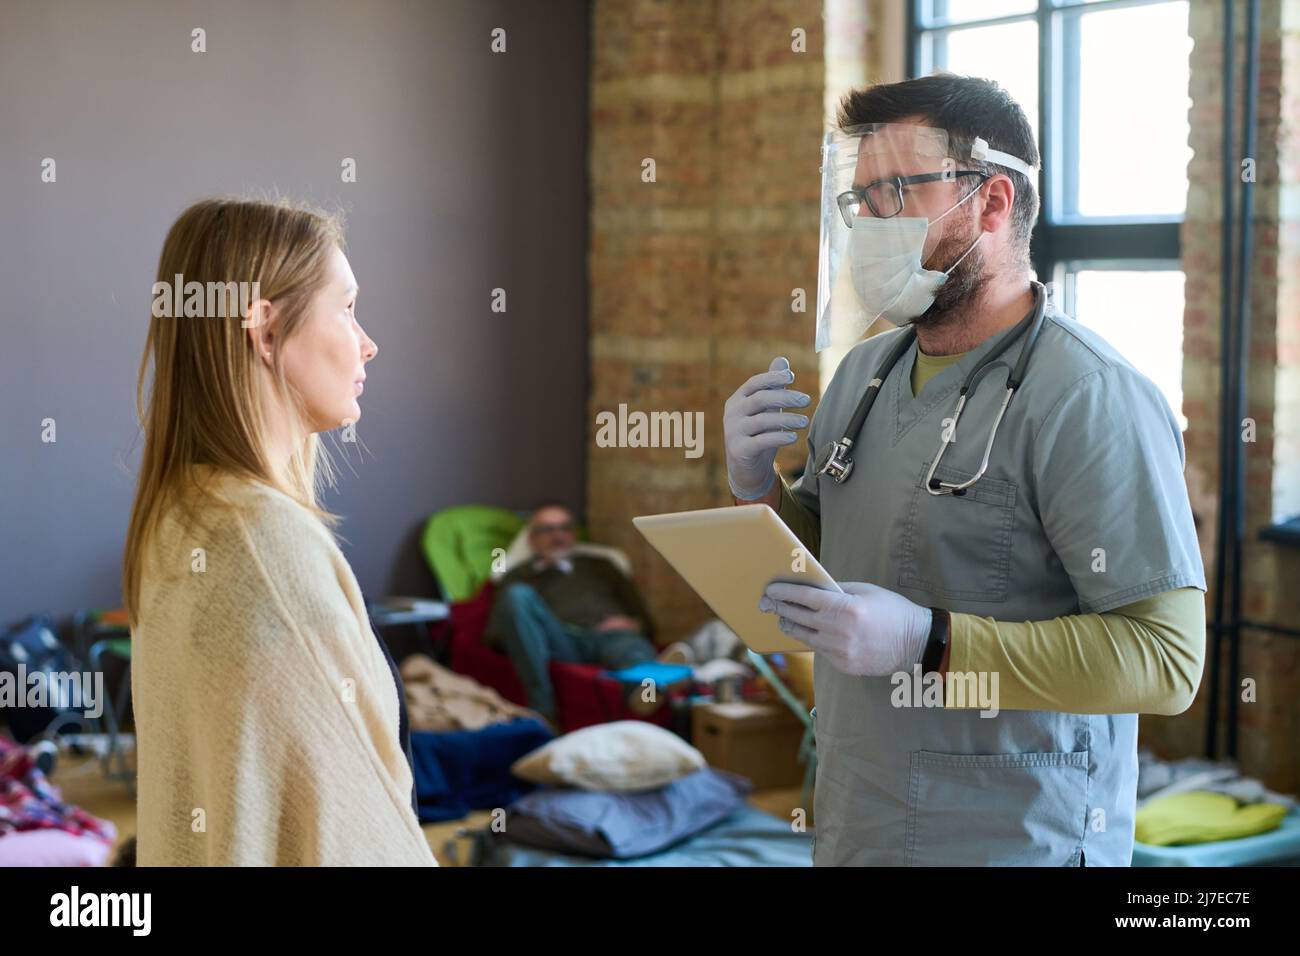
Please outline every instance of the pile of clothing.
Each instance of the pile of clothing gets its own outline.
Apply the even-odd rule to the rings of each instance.
[[[426,655],[416,654],[406,658],[401,667],[406,703],[412,730],[425,731],[476,731],[493,724],[506,723],[519,718],[539,718],[535,712],[507,700],[494,690],[465,675],[458,674],[438,664]]]
[[[28,748],[0,736],[0,866],[102,866],[116,839],[116,830],[111,822],[94,817],[78,807],[64,803],[58,788],[50,784]]]
[[[728,680],[746,680],[754,674],[753,668],[748,664],[746,648],[740,638],[719,619],[711,619],[683,641],[675,642],[664,649],[657,659],[663,663],[683,664],[691,668],[694,681],[699,684],[715,685]]]

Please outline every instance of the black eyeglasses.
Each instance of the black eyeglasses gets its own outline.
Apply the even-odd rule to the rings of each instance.
[[[547,524],[534,524],[531,531],[538,534],[565,533],[572,533],[575,529],[575,524],[572,521],[566,522]]]
[[[873,215],[878,218],[890,218],[899,214],[903,208],[903,186],[938,181],[950,181],[962,176],[979,176],[982,180],[990,178],[987,174],[974,170],[954,171],[906,176],[879,180],[863,186],[855,186],[838,195],[837,202],[846,226],[851,229],[864,201]]]

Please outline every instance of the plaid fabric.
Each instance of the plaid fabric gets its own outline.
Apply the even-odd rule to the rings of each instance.
[[[63,803],[58,787],[51,784],[37,766],[26,748],[0,736],[0,838],[11,832],[45,829],[58,829],[75,835],[93,837],[111,845],[117,833],[111,822],[94,817],[78,807]]]

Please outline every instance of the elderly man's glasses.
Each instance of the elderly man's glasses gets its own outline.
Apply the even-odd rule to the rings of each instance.
[[[572,533],[575,529],[575,524],[571,521],[548,524],[535,524],[532,529],[534,533],[541,534],[563,534]]]
[[[987,174],[974,170],[959,170],[946,172],[913,175],[879,180],[863,186],[855,186],[838,195],[837,202],[846,226],[851,229],[855,220],[861,213],[863,202],[874,217],[881,218],[890,218],[903,212],[903,188],[909,185],[940,181],[950,181],[963,176],[977,176],[987,180]]]

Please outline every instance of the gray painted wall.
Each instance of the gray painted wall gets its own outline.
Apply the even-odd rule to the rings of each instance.
[[[207,194],[269,190],[346,209],[350,260],[362,289],[357,314],[381,350],[370,367],[359,430],[368,452],[352,447],[340,488],[325,504],[344,516],[345,551],[367,596],[419,592],[430,583],[415,539],[428,513],[453,504],[479,502],[523,508],[542,496],[582,504],[586,402],[586,5],[582,0],[377,2],[282,0],[211,3],[0,0],[0,620],[40,611],[63,615],[80,606],[118,605],[120,560],[141,441],[132,403],[156,266],[165,231],[184,206]],[[490,290],[507,288],[508,312],[490,312]],[[340,161],[356,158],[358,183],[340,183]],[[489,51],[492,28],[507,29],[507,53]],[[57,184],[40,182],[43,158],[57,161]],[[57,443],[41,443],[41,420],[56,419]],[[190,52],[194,27],[206,29],[207,53]]]

